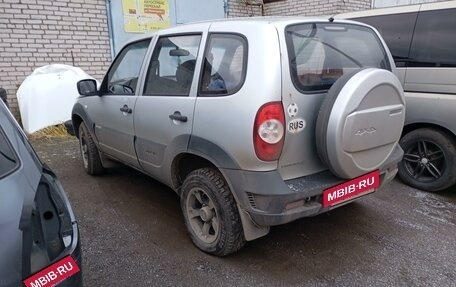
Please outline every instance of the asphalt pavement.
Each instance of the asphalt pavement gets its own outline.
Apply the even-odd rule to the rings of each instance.
[[[409,187],[396,180],[384,189],[350,204],[316,217],[303,219],[284,225],[271,228],[270,235],[248,243],[239,253],[223,258],[208,255],[195,248],[186,232],[177,196],[171,189],[140,173],[126,167],[111,169],[106,174],[94,177],[86,174],[82,167],[77,140],[73,138],[55,138],[31,141],[43,161],[47,163],[59,177],[68,194],[79,223],[82,241],[84,286],[88,287],[95,286],[441,286],[456,286],[456,188],[439,193],[427,193]]]

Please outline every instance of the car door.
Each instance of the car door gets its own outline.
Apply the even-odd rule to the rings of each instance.
[[[137,167],[139,166],[134,146],[134,130],[133,121],[137,96],[137,92],[138,80],[143,62],[151,40],[150,38],[132,43],[123,48],[111,66],[100,88],[100,96],[90,97],[90,102],[86,104],[89,114],[95,125],[95,134],[99,144],[100,151],[113,157],[127,164]]]
[[[194,29],[190,32],[183,32],[172,35],[161,35],[156,42],[153,52],[150,58],[145,79],[143,84],[142,95],[138,97],[134,117],[136,136],[136,149],[140,165],[149,174],[166,183],[170,183],[169,169],[172,159],[176,153],[186,150],[192,129],[194,107],[196,98],[197,82],[201,60],[198,56],[203,47],[203,31],[208,27],[203,24],[192,28],[201,27],[200,31]]]

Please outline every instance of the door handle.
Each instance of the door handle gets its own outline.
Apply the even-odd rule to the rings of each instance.
[[[130,114],[132,113],[132,109],[130,108],[126,105],[125,105],[121,108],[120,109],[121,112]]]
[[[179,111],[175,111],[173,114],[169,115],[169,118],[173,120],[184,122],[187,122],[187,117],[182,115],[181,114]]]

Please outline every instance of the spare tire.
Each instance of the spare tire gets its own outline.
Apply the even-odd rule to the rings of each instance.
[[[320,158],[337,177],[350,179],[377,169],[386,161],[393,151],[400,138],[405,118],[405,100],[401,84],[395,75],[389,71],[375,68],[368,68],[348,73],[339,78],[333,85],[324,99],[319,111],[316,124],[316,146]]]

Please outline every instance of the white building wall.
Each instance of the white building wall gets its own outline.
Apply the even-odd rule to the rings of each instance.
[[[418,4],[436,2],[440,2],[439,0],[435,1],[437,0],[373,0],[373,8],[380,8],[398,6],[407,5]]]

